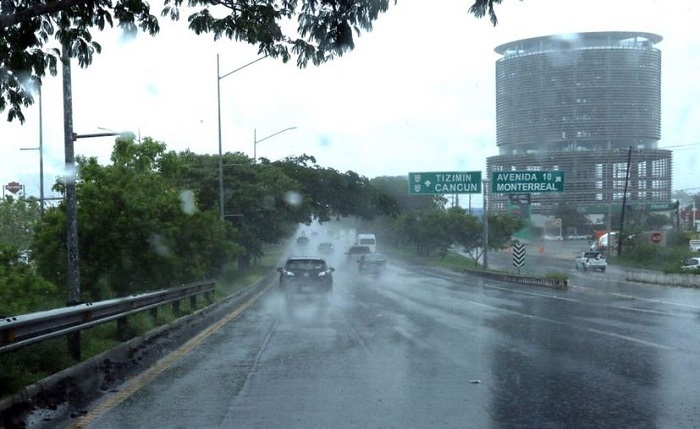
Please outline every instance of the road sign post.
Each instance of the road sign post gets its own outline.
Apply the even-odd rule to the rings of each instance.
[[[564,192],[565,172],[556,170],[558,171],[518,171],[492,172],[491,189],[491,193],[507,193],[511,194],[524,193]]]
[[[414,172],[408,173],[409,187],[409,195],[425,195],[448,194],[476,194],[481,193],[481,188],[482,180],[480,171],[474,171],[470,172]]]

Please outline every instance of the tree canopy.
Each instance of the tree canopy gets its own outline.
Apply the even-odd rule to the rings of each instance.
[[[328,220],[333,217],[354,216],[369,218],[383,214],[393,206],[393,199],[370,187],[368,179],[351,171],[344,173],[318,166],[311,156],[295,157],[272,163],[266,160],[257,164],[241,152],[224,154],[224,220],[219,215],[218,156],[168,151],[165,144],[147,138],[137,143],[131,138],[118,138],[115,144],[109,165],[100,165],[95,158],[78,158],[79,173],[77,183],[81,291],[84,299],[94,300],[163,288],[223,274],[233,262],[244,268],[254,259],[263,255],[265,245],[278,243],[291,236],[300,224]],[[31,248],[38,272],[56,285],[66,285],[66,228],[65,205],[47,211],[36,229]],[[64,184],[58,181],[56,189],[63,192]]]
[[[39,86],[46,73],[56,75],[60,53],[56,46],[66,47],[70,57],[77,58],[81,67],[90,66],[94,55],[101,52],[101,46],[95,39],[92,32],[116,25],[129,33],[142,31],[154,36],[160,31],[160,24],[149,2],[140,0],[3,0],[0,3],[0,112],[8,110],[7,119],[24,122],[23,108],[33,104],[32,88]],[[198,34],[209,33],[216,39],[224,37],[258,46],[260,54],[278,58],[285,62],[295,56],[298,67],[306,67],[309,63],[319,65],[354,49],[354,37],[372,29],[373,22],[390,7],[390,0],[187,0],[164,0],[160,15],[178,21],[185,6],[191,12],[187,19],[191,30]],[[478,17],[489,16],[493,24],[497,23],[494,6],[503,0],[475,0],[468,11]],[[285,31],[287,21],[297,19],[296,32]]]

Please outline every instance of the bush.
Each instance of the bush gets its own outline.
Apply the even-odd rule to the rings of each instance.
[[[19,251],[3,247],[0,251],[0,316],[9,316],[50,309],[60,305],[56,287],[51,283],[40,277],[29,263],[21,262]]]
[[[550,272],[545,275],[545,278],[563,281],[568,280],[568,276],[566,274],[554,272]]]
[[[690,256],[687,246],[680,246],[667,247],[651,244],[640,244],[635,246],[624,247],[622,257],[616,258],[616,262],[627,266],[659,270],[671,269],[675,270],[674,266],[679,270],[683,260]]]

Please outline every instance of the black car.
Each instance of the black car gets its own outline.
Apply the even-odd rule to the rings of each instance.
[[[329,267],[325,260],[321,258],[289,257],[283,267],[277,268],[280,273],[279,284],[280,288],[286,293],[292,294],[303,293],[331,293],[333,285],[333,267]]]

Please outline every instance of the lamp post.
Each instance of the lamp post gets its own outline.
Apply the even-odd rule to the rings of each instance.
[[[296,126],[292,126],[281,130],[263,138],[259,140],[257,138],[257,133],[255,128],[254,131],[254,164],[258,163],[257,162],[257,144],[261,142],[271,138],[287,131],[293,130],[297,128]]]
[[[68,288],[68,300],[67,305],[72,306],[82,304],[79,273],[78,232],[78,222],[76,184],[77,174],[75,170],[75,159],[74,144],[76,139],[122,135],[126,133],[108,132],[77,135],[74,131],[73,126],[71,50],[69,43],[63,43],[61,49],[62,84],[63,96],[64,136],[65,168],[65,196],[67,227],[67,233],[66,248],[68,256],[67,276]],[[68,349],[74,359],[79,360],[81,355],[80,338],[80,332],[79,331],[68,334]]]
[[[217,53],[217,103],[218,125],[218,144],[219,166],[219,183],[220,215],[221,220],[225,220],[224,205],[224,191],[223,168],[222,134],[221,121],[221,98],[220,83],[222,79],[255,63],[267,57],[267,55],[261,57],[223,75],[220,74],[220,63],[219,56]]]

